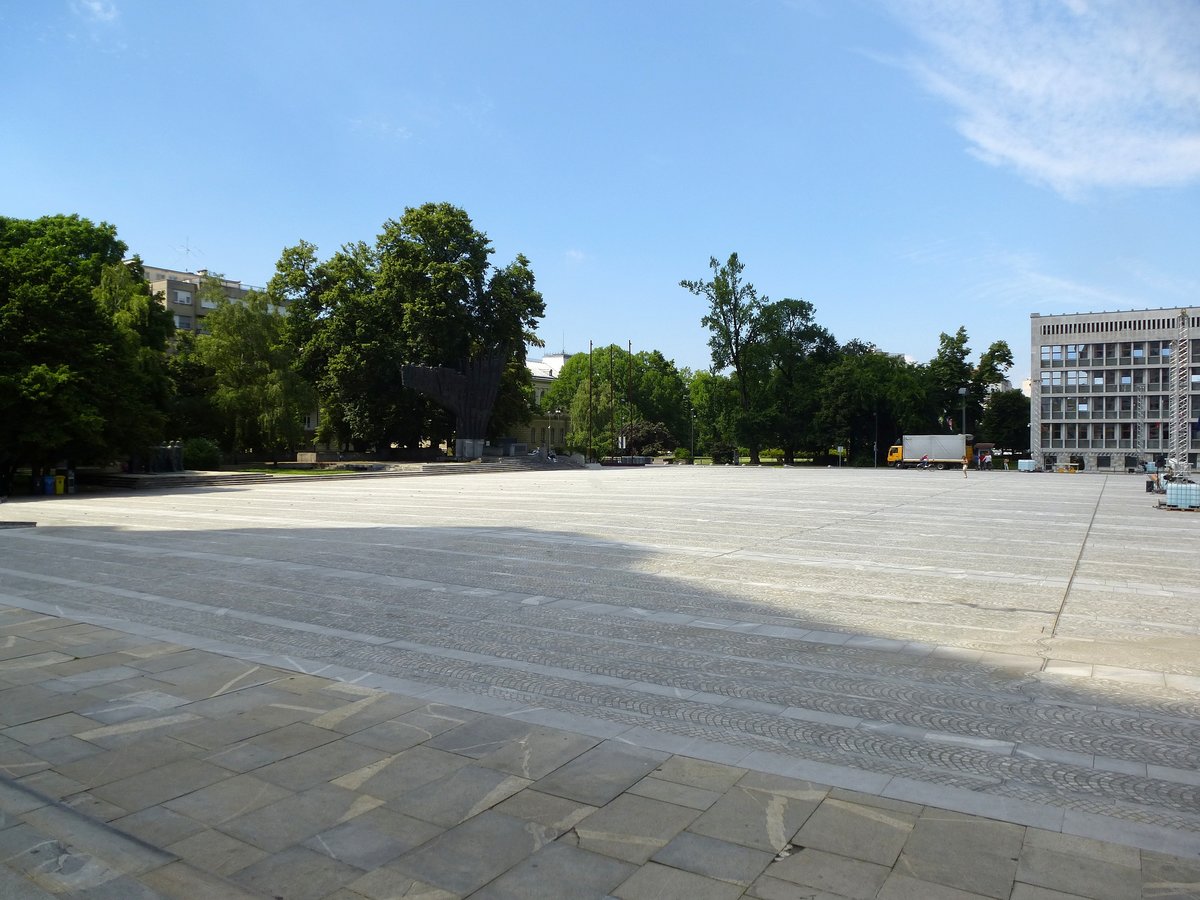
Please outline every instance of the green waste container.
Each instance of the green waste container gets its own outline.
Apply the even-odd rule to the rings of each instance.
[[[54,477],[54,493],[57,495],[64,495],[66,492],[66,477],[62,475],[59,475]]]

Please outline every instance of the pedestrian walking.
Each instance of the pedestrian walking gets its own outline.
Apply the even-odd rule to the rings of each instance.
[[[970,456],[969,454],[964,454],[962,461],[962,470],[964,478],[968,477],[967,473],[969,468]]]

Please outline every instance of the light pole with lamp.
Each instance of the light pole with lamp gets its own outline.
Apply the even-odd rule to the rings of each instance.
[[[961,387],[957,390],[961,398],[962,408],[962,417],[960,423],[961,432],[964,437],[964,458],[967,454],[966,445],[966,409],[967,387]]]
[[[556,418],[561,415],[561,409],[554,409],[549,412],[547,443],[547,458],[554,454],[553,445],[553,426]]]

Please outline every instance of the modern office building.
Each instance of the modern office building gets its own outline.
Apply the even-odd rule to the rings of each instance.
[[[1081,470],[1122,470],[1165,457],[1196,464],[1193,409],[1200,411],[1200,371],[1190,363],[1200,359],[1200,340],[1190,337],[1200,333],[1200,317],[1193,315],[1197,310],[1153,309],[1134,311],[1031,316],[1031,448],[1033,459],[1047,470],[1072,465]]]

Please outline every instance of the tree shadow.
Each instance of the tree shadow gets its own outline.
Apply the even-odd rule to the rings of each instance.
[[[1011,579],[962,601],[943,589],[962,573],[937,561],[869,565],[861,553],[832,574],[778,543],[716,558],[682,541],[659,553],[644,541],[616,540],[571,531],[492,527],[205,527],[199,515],[191,528],[135,529],[86,525],[0,530],[0,588],[7,603],[217,650],[246,660],[334,677],[688,755],[790,774],[882,795],[1051,827],[1115,828],[1151,844],[1168,834],[1183,846],[1200,846],[1200,697],[1131,671],[1123,681],[1087,677],[1028,653],[999,652],[1007,633],[1024,649],[1036,648],[1046,604],[1014,602]]]

